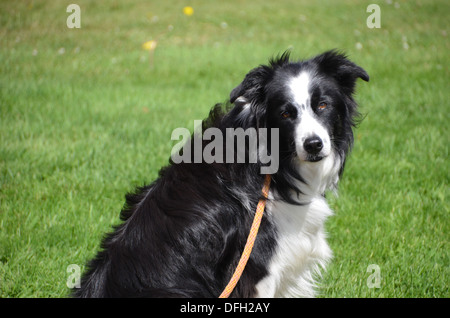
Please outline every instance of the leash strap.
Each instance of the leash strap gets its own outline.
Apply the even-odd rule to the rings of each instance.
[[[247,241],[240,259],[238,264],[232,277],[222,293],[218,298],[228,298],[234,289],[238,282],[244,270],[251,253],[259,228],[264,211],[269,190],[270,186],[271,178],[268,173],[265,177],[264,185],[262,191],[264,198],[259,201],[257,207],[254,219],[248,236]]]

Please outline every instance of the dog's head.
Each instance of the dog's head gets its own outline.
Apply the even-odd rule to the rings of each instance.
[[[342,166],[353,141],[352,127],[358,114],[353,97],[355,83],[358,78],[368,81],[370,77],[362,68],[349,61],[346,56],[335,51],[328,51],[309,60],[297,62],[290,62],[288,52],[271,61],[270,65],[257,67],[248,73],[240,85],[233,89],[230,95],[230,101],[235,104],[235,112],[242,122],[249,126],[273,128],[279,128],[279,138],[280,160],[284,157],[294,157],[303,162],[318,162],[327,157],[334,151],[341,159]]]

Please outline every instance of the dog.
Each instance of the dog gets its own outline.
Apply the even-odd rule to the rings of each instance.
[[[315,281],[333,255],[326,241],[324,221],[333,214],[325,199],[326,192],[335,191],[353,143],[353,130],[360,116],[353,96],[357,79],[370,81],[366,71],[352,62],[342,52],[331,50],[307,60],[291,61],[290,51],[271,59],[267,65],[262,65],[250,71],[239,85],[231,91],[229,102],[216,105],[202,125],[202,131],[212,127],[225,134],[228,128],[277,129],[278,167],[271,175],[271,186],[256,242],[244,272],[230,297],[313,297],[318,293]],[[264,164],[259,159],[254,162],[186,162],[174,163],[171,158],[169,165],[161,169],[158,178],[152,183],[126,195],[126,202],[121,214],[122,223],[102,241],[102,249],[89,264],[81,280],[81,287],[75,291],[75,297],[218,297],[232,276],[247,239],[264,180],[261,168]],[[272,146],[267,146],[266,152],[274,151]],[[249,149],[244,147],[244,152],[248,157]],[[201,144],[204,150],[206,144],[204,139]],[[269,131],[268,139],[274,138]]]

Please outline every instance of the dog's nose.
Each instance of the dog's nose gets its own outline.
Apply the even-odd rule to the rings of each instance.
[[[323,147],[323,143],[321,139],[317,136],[307,138],[304,142],[304,149],[310,154],[315,155],[319,153],[322,149]]]

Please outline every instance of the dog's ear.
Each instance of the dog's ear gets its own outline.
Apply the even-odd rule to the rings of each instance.
[[[235,106],[239,107],[243,107],[247,105],[249,103],[248,99],[241,95],[234,99],[234,101],[233,101]]]
[[[236,120],[235,123],[239,123],[240,127],[264,127],[264,115],[267,108],[263,106],[265,99],[265,87],[271,78],[274,70],[267,66],[261,66],[254,69],[247,74],[242,82],[235,88],[234,88],[230,94],[230,101],[236,107],[227,115],[231,117],[235,116]]]
[[[274,57],[269,60],[269,66],[262,65],[250,71],[245,77],[241,84],[234,88],[230,94],[230,102],[233,104],[238,97],[244,97],[248,101],[252,103],[257,103],[262,101],[265,97],[264,91],[265,85],[269,82],[273,75],[276,69],[281,67],[289,63],[290,57],[290,51],[288,50],[281,54]]]
[[[359,78],[367,82],[369,81],[369,76],[365,70],[359,66],[350,61],[345,55],[334,50],[323,53],[312,60],[315,61],[319,67],[320,71],[335,78],[337,82],[344,90],[349,95],[353,94],[356,80]]]
[[[241,84],[233,89],[230,94],[230,101],[231,103],[235,103],[236,106],[238,106],[239,101],[236,100],[239,98],[242,100],[243,100],[247,101],[247,97],[246,99],[243,95],[245,92],[245,88],[243,87],[243,83],[241,83]]]
[[[264,88],[267,83],[270,79],[272,75],[273,71],[270,67],[266,66],[261,66],[254,69],[247,74],[242,82],[235,88],[231,91],[230,96],[230,102],[233,103],[240,97],[251,103],[256,103],[260,102],[263,97],[264,93]]]

